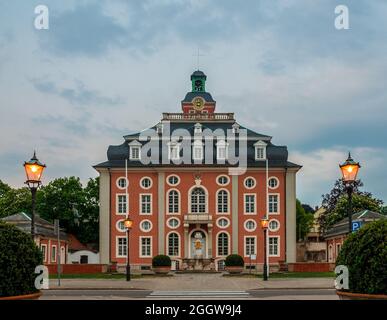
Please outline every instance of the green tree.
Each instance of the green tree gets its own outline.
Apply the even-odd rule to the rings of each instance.
[[[3,217],[15,214],[21,212],[25,212],[27,213],[31,212],[31,206],[32,208],[31,199],[31,194],[30,190],[26,187],[21,188],[17,189],[13,189],[8,186],[8,188],[1,186],[0,197],[0,217]]]
[[[347,212],[348,201],[347,192],[342,180],[338,179],[335,183],[333,188],[330,193],[323,195],[322,206],[326,211],[320,215],[319,220],[320,228],[323,232],[330,228],[334,224],[348,215]],[[352,212],[355,213],[362,210],[370,210],[381,213],[383,201],[373,197],[371,193],[359,190],[364,184],[359,180],[354,183],[352,207]]]
[[[387,206],[384,206],[381,211],[381,212],[383,215],[387,215]]]
[[[313,213],[309,212],[306,212],[300,201],[297,198],[296,205],[296,229],[297,235],[299,240],[303,240],[313,225],[314,218]]]

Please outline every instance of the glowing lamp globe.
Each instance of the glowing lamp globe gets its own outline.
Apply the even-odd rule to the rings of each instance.
[[[43,174],[44,168],[45,170],[46,165],[41,163],[41,162],[37,159],[35,151],[34,154],[30,161],[26,161],[24,164],[27,179],[26,183],[30,186],[37,186],[41,183],[41,179]]]
[[[361,167],[359,163],[355,162],[351,157],[350,153],[349,152],[348,158],[344,163],[340,165],[340,168],[342,173],[342,177],[344,182],[352,182],[356,181],[356,178],[360,167]]]

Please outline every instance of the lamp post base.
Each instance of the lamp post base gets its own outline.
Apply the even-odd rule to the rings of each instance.
[[[130,267],[128,264],[126,267],[126,281],[130,281],[131,279],[130,271]]]

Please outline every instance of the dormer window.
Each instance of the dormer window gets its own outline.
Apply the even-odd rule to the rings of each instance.
[[[141,146],[143,146],[139,142],[135,140],[130,143],[129,144],[129,159],[132,160],[140,160],[141,158]]]
[[[196,123],[194,127],[194,134],[198,134],[202,133],[202,125],[200,123]]]
[[[168,156],[169,160],[178,160],[180,159],[179,144],[175,142],[171,142],[173,143],[169,143]]]
[[[228,143],[223,140],[219,140],[216,145],[217,147],[217,160],[226,160],[228,157]]]
[[[266,147],[268,145],[264,142],[260,140],[261,141],[257,141],[254,145],[255,149],[255,160],[265,160],[266,158]]]
[[[193,142],[192,154],[193,160],[198,161],[204,160],[203,159],[203,145],[202,141],[197,140]]]
[[[240,125],[235,122],[232,126],[232,131],[234,134],[239,133],[239,131]]]

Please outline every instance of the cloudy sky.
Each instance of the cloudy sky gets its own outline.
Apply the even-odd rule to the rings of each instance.
[[[143,129],[156,123],[163,112],[180,112],[180,102],[190,87],[189,76],[197,66],[195,54],[200,47],[200,67],[208,76],[207,87],[217,102],[217,112],[235,112],[240,123],[261,133],[273,136],[273,143],[288,146],[290,160],[303,165],[298,182],[298,198],[314,206],[320,203],[322,193],[328,192],[339,174],[338,164],[344,160],[349,149],[362,166],[360,176],[367,190],[387,202],[387,172],[384,165],[387,158],[387,7],[386,0],[265,0],[238,1],[172,0],[143,1],[51,0],[0,0],[0,179],[16,187],[22,186],[24,180],[22,164],[37,148],[38,155],[48,166],[45,176],[45,183],[57,177],[76,175],[84,180],[97,175],[91,166],[105,160],[107,145],[123,143],[123,135]],[[334,7],[343,3],[349,7],[350,30],[336,30]],[[49,30],[38,30],[34,28],[35,6],[43,4],[49,8]]]

